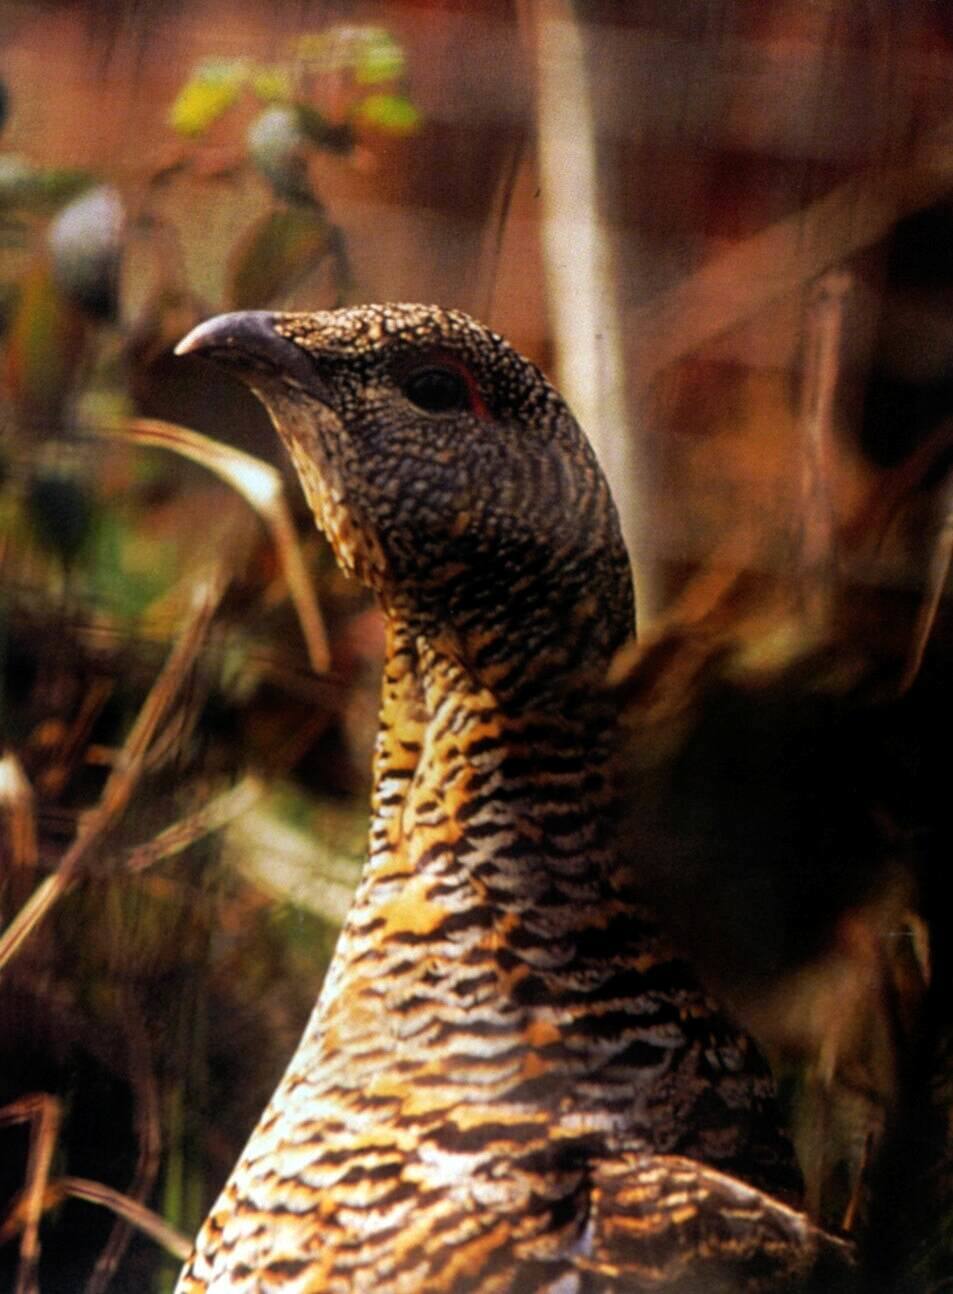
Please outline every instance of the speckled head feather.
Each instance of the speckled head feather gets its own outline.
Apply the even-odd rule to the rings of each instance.
[[[407,304],[361,307],[310,314],[235,313],[199,326],[179,347],[234,365],[260,396],[291,453],[319,527],[327,534],[343,567],[374,587],[386,601],[462,635],[477,627],[481,640],[516,606],[531,655],[542,653],[551,676],[561,653],[577,667],[577,646],[600,669],[635,627],[627,559],[613,501],[591,449],[561,397],[532,363],[519,355],[505,340],[459,311]]]
[[[292,454],[317,520],[342,563],[379,591],[389,627],[367,865],[313,1016],[278,1089],[206,1223],[178,1286],[179,1294],[451,1294],[778,1290],[800,1283],[820,1255],[842,1265],[842,1253],[796,1212],[726,1172],[781,1192],[798,1181],[774,1111],[769,1076],[751,1045],[710,1004],[629,890],[611,827],[613,719],[595,681],[633,628],[631,581],[609,490],[586,440],[553,387],[500,337],[456,311],[397,304],[324,313],[226,315],[196,329],[180,347],[232,364],[260,395]]]

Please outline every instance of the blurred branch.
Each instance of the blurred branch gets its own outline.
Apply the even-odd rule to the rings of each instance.
[[[700,270],[637,310],[632,322],[641,341],[638,363],[639,385],[646,385],[660,369],[756,315],[770,305],[886,235],[897,220],[948,193],[953,184],[953,123],[947,122],[924,135],[907,163],[853,176],[810,205],[712,257]]]
[[[844,303],[851,286],[850,276],[842,271],[831,271],[814,285],[806,325],[804,370],[801,389],[800,426],[801,490],[801,548],[799,556],[803,606],[809,623],[820,629],[828,610],[837,558],[832,473],[832,439],[843,330]]]
[[[152,1051],[148,1030],[132,991],[125,986],[121,989],[122,1017],[126,1034],[131,1086],[135,1097],[135,1120],[138,1148],[136,1168],[125,1199],[137,1206],[143,1207],[154,1186],[158,1174],[162,1147],[160,1101],[158,1087],[152,1061]],[[83,1293],[104,1294],[128,1246],[135,1221],[125,1213],[120,1213]]]
[[[341,925],[349,910],[361,869],[360,855],[366,828],[365,814],[361,813],[355,832],[358,856],[351,860],[327,838],[329,833],[303,832],[284,821],[266,805],[247,813],[229,829],[226,839],[230,860],[234,867],[257,886],[281,900],[309,910],[334,925]]]
[[[127,854],[124,865],[129,872],[142,871],[160,861],[180,853],[204,836],[219,830],[252,807],[265,791],[264,782],[255,774],[248,774],[234,786],[210,799],[199,809],[159,833],[151,840],[134,848]]]
[[[44,1093],[32,1095],[0,1109],[0,1125],[28,1121],[31,1126],[30,1150],[25,1186],[0,1228],[0,1242],[21,1232],[20,1259],[15,1294],[38,1294],[37,1271],[40,1250],[39,1224],[45,1211],[61,1202],[66,1195],[104,1206],[128,1223],[148,1235],[177,1259],[184,1261],[191,1252],[192,1242],[139,1201],[102,1183],[68,1175],[50,1182],[49,1171],[62,1117],[62,1103],[56,1097]]]
[[[106,1207],[149,1236],[170,1254],[181,1261],[186,1261],[192,1250],[192,1241],[170,1226],[158,1215],[135,1200],[106,1185],[80,1177],[64,1176],[56,1183],[67,1195]]]
[[[534,24],[537,80],[537,123],[542,209],[543,252],[560,387],[591,440],[613,490],[629,553],[646,554],[643,529],[652,512],[639,494],[645,479],[635,460],[635,441],[630,433],[626,397],[625,351],[616,290],[617,271],[610,233],[601,218],[597,135],[592,106],[584,31],[569,0],[541,0],[526,12]],[[655,597],[640,568],[640,599],[650,610]]]

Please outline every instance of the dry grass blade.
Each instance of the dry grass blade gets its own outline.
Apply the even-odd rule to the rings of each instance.
[[[167,716],[204,641],[211,621],[227,582],[223,564],[217,562],[208,571],[205,578],[197,581],[193,589],[190,613],[163,668],[151,689],[119,754],[96,807],[81,819],[77,840],[64,860],[61,869],[84,851],[90,837],[100,835],[108,823],[112,821],[125,809],[138,781],[150,745],[160,725]]]
[[[76,718],[65,727],[49,765],[43,772],[37,788],[47,797],[56,796],[62,792],[77,760],[86,749],[88,736],[96,720],[112,694],[114,686],[114,680],[101,678],[91,680]]]
[[[126,855],[125,868],[132,872],[142,871],[160,861],[180,853],[202,837],[219,830],[252,807],[263,794],[265,787],[261,779],[253,774],[248,774],[234,786],[212,798],[197,811],[188,815],[156,835],[153,839],[135,848]]]
[[[161,1217],[137,1201],[106,1185],[80,1177],[64,1176],[56,1184],[68,1195],[104,1206],[150,1237],[170,1254],[181,1261],[185,1261],[193,1249],[191,1240],[166,1223]]]
[[[77,834],[56,870],[37,888],[0,937],[0,971],[7,964],[72,884],[89,849],[124,810],[140,778],[149,747],[158,728],[170,710],[199,651],[227,581],[222,564],[216,564],[194,585],[192,606],[171,653],[151,689],[116,760],[97,804],[81,818]]]
[[[833,271],[819,280],[813,290],[808,315],[800,414],[801,444],[801,521],[800,573],[804,608],[810,622],[816,626],[824,617],[827,610],[836,560],[835,541],[835,519],[832,494],[832,442],[835,399],[839,374],[845,300],[852,284],[847,272]]]
[[[334,831],[307,833],[284,821],[269,803],[254,808],[228,829],[226,839],[231,865],[262,892],[316,914],[330,924],[340,926],[350,909],[361,868],[360,858],[363,846],[364,824],[362,815],[353,840],[342,847],[333,841]],[[351,842],[355,845],[354,858],[349,857]]]
[[[919,674],[936,618],[942,596],[948,581],[953,554],[953,476],[946,482],[941,498],[941,522],[932,551],[925,594],[918,613],[909,655],[900,686],[901,693],[908,691]]]
[[[4,820],[4,831],[9,849],[9,856],[14,867],[33,869],[38,857],[35,809],[33,790],[19,760],[14,752],[9,751],[0,758],[0,815]]]
[[[0,1123],[30,1122],[30,1144],[24,1187],[17,1199],[11,1217],[5,1220],[4,1231],[20,1232],[20,1257],[14,1294],[38,1294],[39,1288],[37,1275],[40,1252],[39,1226],[46,1206],[51,1162],[62,1118],[62,1105],[56,1097],[45,1093],[32,1095],[0,1110]]]
[[[312,668],[318,673],[325,673],[330,667],[330,654],[325,626],[306,567],[287,503],[281,474],[269,464],[249,454],[187,428],[158,419],[132,418],[96,431],[139,444],[170,450],[212,471],[244,497],[261,518],[270,532],[304,636]]]

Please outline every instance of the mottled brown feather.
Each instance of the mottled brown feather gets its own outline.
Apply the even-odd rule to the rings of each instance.
[[[630,893],[613,836],[609,761],[615,722],[599,681],[635,621],[628,564],[607,484],[584,437],[553,387],[499,337],[459,312],[419,306],[374,306],[308,315],[241,314],[221,317],[193,332],[182,347],[233,365],[258,393],[290,450],[313,511],[343,566],[377,590],[389,619],[367,867],[311,1022],[274,1096],[204,1227],[178,1293],[548,1291],[782,1289],[802,1282],[820,1253],[843,1267],[842,1249],[778,1199],[798,1181],[775,1114],[770,1079],[754,1048],[713,1007]],[[458,407],[427,411],[409,397],[426,367],[465,376]]]

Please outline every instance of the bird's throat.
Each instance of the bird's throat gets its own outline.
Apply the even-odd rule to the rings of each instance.
[[[729,1112],[742,1091],[756,1112],[770,1097],[770,1083],[723,1022],[716,1021],[686,966],[676,960],[644,909],[616,883],[606,752],[612,735],[553,708],[512,712],[460,667],[392,619],[377,750],[369,859],[314,1015],[291,1065],[246,1154],[251,1166],[278,1138],[288,1146],[305,1137],[346,1155],[355,1172],[370,1172],[381,1154],[400,1155],[411,1142],[419,1149],[419,1170],[436,1189],[445,1171],[460,1190],[472,1175],[505,1182],[519,1157],[575,1155],[581,1145],[696,1153],[729,1163],[750,1138],[748,1107],[741,1123]],[[496,1145],[494,1128],[518,1128],[513,1144]]]
[[[514,714],[456,661],[391,619],[380,728],[375,758],[372,824],[367,867],[328,978],[321,1009],[326,1025],[360,1022],[390,1034],[394,1057],[420,1055],[416,1042],[403,1049],[400,1035],[469,1029],[485,1008],[500,1029],[505,1019],[511,1047],[555,1040],[560,1000],[579,1006],[581,983],[604,978],[633,959],[642,923],[632,906],[613,892],[608,837],[610,804],[605,752],[607,734],[553,707]],[[607,939],[610,926],[624,932]]]

